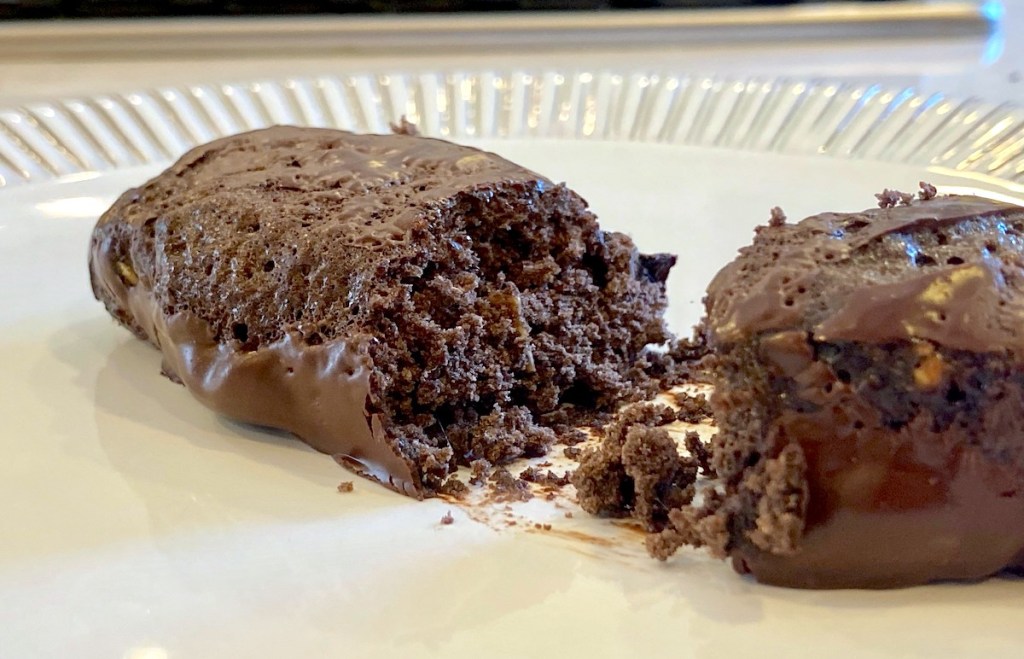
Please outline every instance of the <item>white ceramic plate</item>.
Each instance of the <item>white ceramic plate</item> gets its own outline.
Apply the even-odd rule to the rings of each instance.
[[[415,502],[360,480],[350,495],[335,490],[349,475],[330,459],[284,437],[218,419],[158,373],[158,354],[114,325],[90,294],[84,256],[93,220],[120,191],[149,177],[193,142],[271,122],[331,124],[379,132],[404,113],[430,133],[479,144],[570,184],[589,199],[607,227],[630,232],[643,249],[675,251],[682,258],[670,282],[674,328],[684,330],[697,319],[703,286],[777,203],[795,218],[818,211],[867,208],[882,187],[915,188],[920,179],[1015,198],[1023,145],[1020,112],[890,90],[794,81],[729,81],[671,76],[489,73],[325,79],[163,91],[34,105],[0,114],[0,283],[0,651],[1,657],[445,656],[642,656],[705,657],[1018,656],[1024,640],[1021,582],[1004,578],[973,585],[947,584],[889,592],[799,592],[761,586],[736,576],[727,565],[688,552],[663,565],[645,558],[638,537],[613,533],[609,523],[535,501],[516,509],[516,516],[553,524],[551,533],[472,521],[468,512],[439,501]],[[438,519],[451,508],[456,522],[443,527]]]

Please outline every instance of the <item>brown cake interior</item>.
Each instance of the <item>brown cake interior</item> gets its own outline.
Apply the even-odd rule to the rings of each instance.
[[[671,258],[640,258],[626,236],[601,232],[579,198],[560,187],[524,202],[521,188],[484,202],[472,194],[461,195],[441,227],[428,225],[416,229],[410,239],[421,248],[389,263],[379,281],[400,283],[372,287],[365,316],[358,321],[381,337],[369,350],[377,369],[373,380],[373,411],[387,415],[399,451],[423,466],[428,486],[436,487],[454,464],[482,458],[496,464],[524,455],[541,455],[556,438],[549,426],[582,419],[585,413],[612,409],[622,397],[636,397],[639,391],[629,372],[645,347],[668,339],[661,318],[664,306],[663,283]]]

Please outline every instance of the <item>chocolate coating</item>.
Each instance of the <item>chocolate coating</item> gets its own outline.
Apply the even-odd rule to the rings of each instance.
[[[1024,347],[1024,340],[1015,327],[1024,314],[1024,302],[1017,296],[1008,296],[998,268],[1004,258],[1014,264],[1022,252],[1021,238],[1008,229],[1022,217],[1020,207],[976,197],[952,195],[892,208],[879,208],[851,214],[827,213],[807,218],[798,224],[763,228],[758,245],[740,251],[743,256],[719,271],[707,290],[709,338],[716,343],[733,343],[761,332],[804,326],[820,340],[865,340],[870,342],[931,337],[938,342],[973,351]],[[935,253],[949,254],[943,263],[929,263],[922,255],[933,231],[948,230],[972,240],[979,239],[995,247],[986,255],[972,250],[969,264],[948,245],[934,245]],[[774,263],[752,267],[753,261],[767,257]]]
[[[1024,208],[973,197],[951,196],[852,214],[824,213],[796,224],[761,228],[755,242],[713,280],[707,295],[707,337],[719,355],[714,403],[720,427],[715,456],[720,475],[726,480],[730,538],[727,549],[737,569],[770,584],[808,588],[884,588],[951,579],[976,579],[1024,566],[1024,335],[1019,329],[1024,318]],[[787,447],[802,453],[806,501],[762,503],[763,465]],[[802,516],[803,528],[794,548],[776,537],[770,521],[783,513]]]

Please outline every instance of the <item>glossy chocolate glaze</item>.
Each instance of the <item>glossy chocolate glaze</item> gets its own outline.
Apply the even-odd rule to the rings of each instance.
[[[1024,209],[976,197],[948,196],[903,206],[847,214],[827,213],[807,218],[798,224],[763,229],[761,236],[773,242],[774,266],[743,271],[748,262],[741,258],[722,269],[708,286],[709,339],[717,344],[735,343],[761,332],[805,325],[823,340],[840,339],[878,341],[915,338],[935,338],[939,343],[951,340],[964,349],[987,351],[995,347],[1024,347],[1024,338],[1016,330],[1016,321],[1024,316],[1024,300],[1004,295],[998,258],[979,258],[963,267],[918,268],[914,266],[866,269],[854,265],[858,254],[890,237],[889,251],[908,260],[919,247],[912,239],[904,243],[895,238],[967,222],[989,221],[986,228],[996,233],[1010,221],[1024,219]],[[813,291],[825,282],[835,290],[817,307],[809,307],[799,288]],[[995,315],[1009,320],[1001,327],[992,328],[975,321]],[[937,329],[938,314],[945,310],[952,321],[945,329]],[[1008,304],[1005,308],[997,307],[998,297]],[[884,322],[884,328],[877,327],[875,321]],[[875,310],[885,307],[885,316]],[[1019,255],[1020,244],[1012,250]]]
[[[1024,397],[1006,397],[1007,408],[979,410],[980,424],[971,430],[954,423],[940,429],[926,412],[899,430],[893,430],[862,394],[859,383],[844,383],[821,361],[816,359],[804,332],[776,333],[760,344],[765,364],[797,385],[787,396],[815,405],[805,412],[784,406],[764,429],[770,444],[796,440],[807,463],[806,477],[810,494],[803,538],[796,553],[782,556],[766,552],[741,539],[732,550],[734,566],[741,572],[751,572],[763,583],[806,588],[882,588],[915,585],[943,579],[979,579],[1008,568],[1024,568],[1024,478],[1018,465],[998,462],[978,444],[979,431],[988,445],[1024,442],[1019,419],[1024,417]]]
[[[191,312],[181,312],[167,318],[154,303],[152,293],[140,287],[127,287],[101,250],[93,258],[93,272],[100,284],[116,295],[142,334],[161,350],[163,374],[185,386],[195,398],[214,411],[243,422],[275,428],[285,428],[317,450],[334,456],[342,464],[408,496],[421,497],[420,483],[410,464],[389,447],[380,416],[369,413],[365,407],[370,391],[369,378],[372,365],[360,340],[341,339],[314,346],[306,345],[300,333],[289,331],[282,339],[253,351],[239,351],[235,345],[215,341],[209,324]]]
[[[1012,382],[989,402],[941,424],[925,407],[907,422],[895,423],[872,403],[890,387],[917,387],[938,397],[969,367],[983,372],[998,358],[1002,373],[1020,374],[1024,368],[1024,304],[1019,223],[1024,219],[1024,209],[972,197],[945,197],[895,208],[815,216],[795,225],[764,228],[753,246],[717,276],[708,291],[708,339],[720,350],[751,341],[760,365],[739,368],[759,372],[775,397],[738,426],[723,425],[719,430],[748,437],[755,455],[773,456],[787,444],[798,443],[805,459],[809,496],[803,536],[796,551],[782,556],[754,545],[745,526],[754,514],[740,512],[729,551],[736,569],[769,584],[807,588],[880,588],[914,585],[939,580],[984,578],[1005,569],[1024,569],[1024,469],[1000,447],[1024,444],[1024,392]],[[869,382],[833,368],[818,352],[836,344],[873,345],[883,354],[922,355],[902,382]],[[735,380],[717,383],[718,387],[743,386]],[[743,484],[737,480],[735,497],[742,498]]]

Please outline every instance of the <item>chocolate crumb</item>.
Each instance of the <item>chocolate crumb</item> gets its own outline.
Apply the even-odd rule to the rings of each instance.
[[[681,384],[705,382],[709,382],[712,353],[706,342],[706,337],[701,328],[697,326],[695,338],[690,339],[678,338],[671,343],[667,352],[660,354],[652,354],[646,357],[644,367],[651,376],[656,379],[660,387],[656,393]]]
[[[578,460],[583,451],[581,447],[575,446],[569,446],[564,449],[563,453],[565,457],[574,460]]]
[[[669,510],[688,504],[692,499],[698,468],[697,459],[680,455],[676,443],[662,426],[675,420],[675,411],[666,405],[643,403],[625,408],[606,430],[600,446],[585,453],[571,483],[576,487],[580,506],[592,514],[614,517],[632,517],[652,530],[665,526]]]
[[[937,190],[935,186],[925,181],[919,181],[920,191],[918,195],[920,200],[925,201],[933,199],[937,196]]]
[[[883,208],[894,208],[900,203],[903,193],[897,190],[891,190],[887,188],[880,193],[875,194],[875,196],[878,201],[878,207]]]
[[[527,482],[554,487],[560,488],[570,483],[571,479],[569,472],[565,472],[561,477],[550,469],[545,472],[533,467],[529,467],[520,473],[519,478]]]
[[[676,420],[692,424],[699,424],[714,416],[709,402],[707,398],[704,394],[692,395],[684,391],[678,391],[673,394],[674,402],[680,407],[676,414]]]
[[[525,481],[537,483],[541,479],[540,470],[532,466],[525,469],[519,474],[519,478]]]
[[[573,518],[574,516],[572,511],[565,511],[564,516],[567,518]]]
[[[449,496],[458,499],[462,499],[468,494],[469,490],[468,486],[455,476],[451,476],[442,483],[438,490],[438,494]]]
[[[754,528],[746,533],[750,541],[762,550],[778,555],[791,555],[797,552],[804,531],[808,498],[808,485],[805,476],[807,466],[803,451],[799,444],[793,443],[783,448],[778,457],[766,460],[763,469],[755,470],[744,478],[742,486],[758,499],[757,513]]]
[[[787,217],[784,211],[780,207],[776,206],[770,209],[769,227],[779,227],[785,224],[787,220]]]
[[[552,525],[550,523],[546,523],[542,525],[543,530],[550,530],[552,529]]]
[[[455,520],[450,511],[448,511],[445,515],[441,517],[440,522],[443,525],[449,525],[453,524]]]
[[[418,136],[420,135],[417,125],[409,121],[406,115],[402,115],[398,123],[391,122],[389,126],[392,132],[397,135]]]
[[[490,490],[497,501],[528,501],[534,496],[527,482],[514,476],[506,469],[502,467],[494,471],[489,478]]]
[[[699,469],[702,474],[709,477],[716,477],[717,475],[711,463],[711,454],[707,444],[703,441],[698,433],[693,431],[688,431],[684,438],[684,446],[697,463]]]
[[[354,483],[351,481],[341,481],[337,487],[337,491],[341,493],[349,493],[354,491]]]
[[[568,428],[559,432],[560,437],[559,438],[560,442],[570,447],[577,445],[586,441],[590,438],[587,433],[577,428]]]
[[[471,476],[469,480],[470,484],[479,485],[483,483],[490,474],[493,466],[490,462],[485,459],[481,458],[470,462]]]
[[[729,530],[730,515],[724,510],[722,498],[712,491],[700,507],[683,507],[669,511],[669,523],[661,532],[649,534],[646,539],[646,548],[651,556],[662,561],[666,560],[681,547],[688,545],[696,548],[707,547],[711,555],[720,559],[726,557],[731,538]]]

